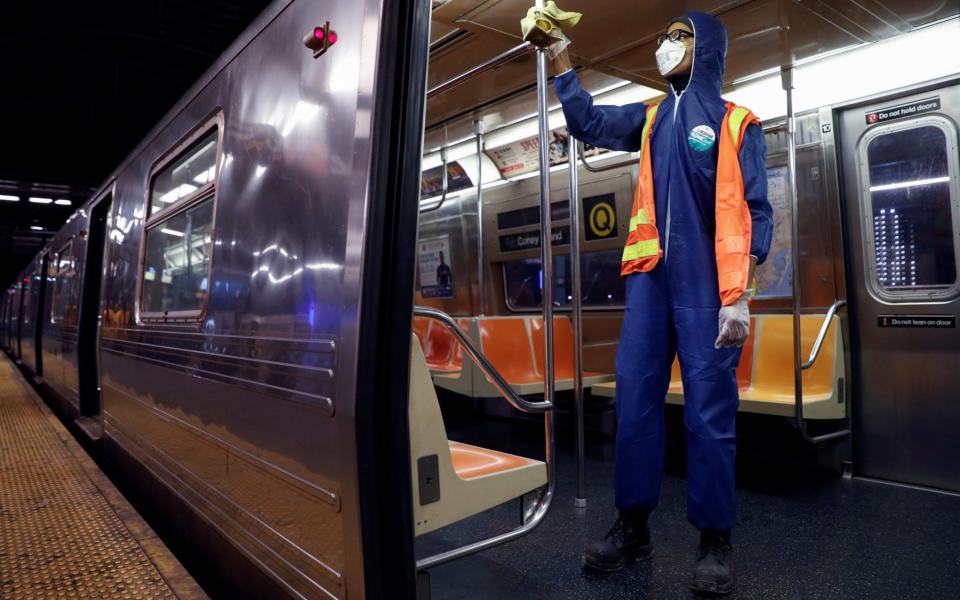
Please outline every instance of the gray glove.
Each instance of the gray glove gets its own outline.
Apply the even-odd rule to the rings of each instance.
[[[722,306],[719,312],[719,335],[714,344],[716,349],[743,346],[750,332],[750,317],[747,297],[743,296],[731,305]]]

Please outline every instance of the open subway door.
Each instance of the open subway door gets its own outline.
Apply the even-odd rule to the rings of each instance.
[[[366,15],[364,30],[355,32],[366,37],[369,17],[380,14],[374,87],[366,90],[362,77],[358,91],[357,120],[366,112],[370,119],[367,144],[370,160],[363,173],[354,172],[358,186],[367,190],[365,207],[351,207],[350,236],[358,245],[348,246],[347,261],[362,267],[351,276],[351,268],[345,269],[344,290],[355,290],[354,307],[357,311],[355,349],[343,348],[343,355],[356,357],[355,390],[358,514],[362,515],[363,593],[352,596],[408,598],[416,594],[408,430],[399,424],[407,423],[410,338],[414,272],[414,249],[410,242],[416,237],[425,90],[431,4],[424,0],[389,2],[372,0],[355,8]],[[344,42],[344,31],[339,31],[340,43]],[[364,43],[363,51],[374,51]]]

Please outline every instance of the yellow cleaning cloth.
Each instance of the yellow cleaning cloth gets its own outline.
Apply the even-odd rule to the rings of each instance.
[[[534,6],[529,9],[526,16],[520,22],[523,39],[538,47],[545,47],[563,39],[563,30],[575,26],[579,21],[582,15],[581,13],[564,11],[559,8],[554,1],[551,0],[545,3],[543,9],[538,9]]]

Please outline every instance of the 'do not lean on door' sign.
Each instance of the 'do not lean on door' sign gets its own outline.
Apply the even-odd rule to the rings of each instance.
[[[878,315],[878,326],[882,328],[956,328],[956,319],[955,315],[904,315]]]

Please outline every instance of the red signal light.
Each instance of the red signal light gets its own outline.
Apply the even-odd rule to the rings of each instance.
[[[314,59],[323,54],[328,48],[336,43],[338,38],[337,34],[334,30],[330,29],[330,23],[326,22],[322,27],[315,27],[304,39],[304,45],[308,48],[314,51]]]

